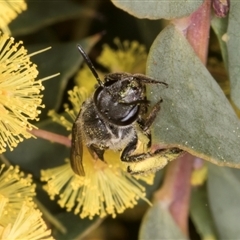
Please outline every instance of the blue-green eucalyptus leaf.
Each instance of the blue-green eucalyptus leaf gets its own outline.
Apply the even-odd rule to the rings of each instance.
[[[211,21],[211,25],[218,39],[220,45],[221,51],[222,56],[225,64],[226,68],[228,68],[228,59],[227,46],[226,41],[222,40],[224,39],[224,36],[226,36],[228,24],[228,18],[219,18],[215,16],[216,17],[213,17]]]
[[[183,234],[175,222],[171,215],[166,206],[160,202],[155,202],[153,206],[148,210],[143,219],[141,225],[139,236],[139,240],[154,239],[180,239],[182,240],[187,239]]]
[[[41,119],[45,119],[49,110],[53,109],[57,110],[62,102],[63,95],[66,90],[66,86],[69,80],[77,71],[82,63],[83,59],[78,51],[76,46],[78,43],[82,45],[87,53],[99,39],[101,35],[94,35],[94,36],[84,39],[77,41],[65,43],[59,43],[51,44],[52,49],[42,53],[35,55],[31,57],[31,61],[36,64],[39,72],[38,79],[44,78],[57,73],[61,74],[58,76],[43,82],[45,89],[43,92],[43,102],[45,105],[45,109],[42,109],[42,113],[40,116]],[[36,45],[26,46],[29,53],[31,53],[40,50],[50,46],[45,44],[46,45]]]
[[[238,1],[231,1],[229,16],[228,26],[227,33],[225,37],[226,43],[227,41],[228,57],[228,70],[230,78],[231,96],[232,99],[235,104],[239,109],[240,107],[240,54],[240,34],[239,30],[240,14],[240,2]]]
[[[132,15],[139,18],[158,19],[162,18],[169,19],[178,18],[190,15],[193,12],[198,9],[203,2],[203,0],[194,0],[196,1],[188,0],[183,1],[167,0],[169,1],[161,0],[153,0],[149,1],[135,0],[127,0],[129,1],[121,0],[112,0],[113,3],[118,7]]]
[[[217,239],[216,234],[216,230],[208,201],[207,191],[205,185],[203,186],[196,187],[192,189],[191,197],[190,212],[191,218],[198,233],[201,237],[201,239]]]
[[[161,98],[163,99],[160,112],[153,124],[152,133],[152,142],[154,149],[162,144],[171,147],[178,147],[194,155],[219,165],[236,167],[240,168],[240,123],[235,113],[223,92],[197,56],[181,32],[173,25],[169,25],[157,37],[152,46],[148,57],[147,66],[147,75],[159,80],[168,83],[168,88],[154,85],[148,86],[148,97],[154,104]]]
[[[215,165],[209,164],[209,171],[207,184],[208,186],[208,192],[210,207],[213,217],[215,221],[216,228],[218,232],[219,237],[218,239],[222,240],[239,239],[240,233],[239,223],[240,209],[240,170],[224,167],[220,167]]]
[[[74,1],[65,0],[57,1],[41,0],[33,1],[29,0],[27,3],[27,10],[22,13],[14,20],[9,25],[11,32],[14,37],[20,35],[28,34],[36,31],[42,28],[53,24],[58,22],[63,21],[70,19],[77,18],[85,16],[94,17],[95,15],[94,11],[91,9],[81,5],[81,4]]]

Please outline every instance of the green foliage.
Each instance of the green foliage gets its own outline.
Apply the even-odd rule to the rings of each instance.
[[[156,202],[148,211],[145,215],[142,222],[142,226],[139,234],[139,238],[140,240],[151,239],[180,239],[184,240],[187,239],[182,233],[181,231],[171,216],[166,206],[162,205],[158,202]]]
[[[43,84],[45,88],[43,99],[45,106],[46,107],[42,110],[41,119],[46,118],[48,111],[52,109],[58,110],[62,103],[64,92],[66,92],[66,87],[70,78],[75,74],[83,60],[83,59],[79,57],[79,53],[76,51],[76,47],[77,43],[81,44],[88,52],[98,39],[96,35],[83,40],[73,41],[65,43],[55,43],[51,44],[52,49],[48,51],[43,54],[38,54],[32,57],[32,61],[37,64],[39,73],[39,79],[49,76],[55,73],[60,73],[60,75],[54,78],[49,81],[44,81]],[[48,46],[45,44],[37,44],[33,45],[27,46],[29,53],[34,52],[40,49],[43,49]],[[48,60],[46,65],[46,59]]]
[[[196,55],[185,38],[173,25],[168,25],[159,35],[155,40],[152,46],[148,57],[147,68],[147,74],[155,78],[163,80],[169,84],[169,88],[161,90],[151,86],[148,91],[149,99],[153,102],[157,102],[159,94],[164,100],[162,107],[162,114],[159,114],[156,121],[154,122],[152,131],[153,137],[153,144],[164,144],[179,147],[194,155],[210,161],[219,165],[240,167],[240,150],[238,146],[240,145],[240,124],[237,117],[223,92]],[[154,64],[155,62],[160,64]]]
[[[46,1],[27,1],[28,10],[24,12],[14,21],[10,23],[10,27],[11,31],[14,36],[23,35],[35,32],[40,29],[55,23],[62,22],[66,20],[77,18],[81,15],[84,16],[94,16],[94,12],[90,9],[85,7],[78,4],[73,1],[63,0],[57,3],[53,1],[49,1],[45,0]]]
[[[213,217],[219,237],[218,239],[236,239],[240,236],[240,231],[238,223],[238,220],[240,212],[239,210],[240,194],[239,184],[240,178],[240,170],[223,167],[218,167],[214,165],[210,164],[209,167],[209,178],[207,183],[208,189],[209,204]]]
[[[145,1],[144,3],[140,0],[132,0],[128,1],[118,0],[112,0],[113,3],[118,7],[139,18],[158,19],[162,18],[169,19],[178,18],[182,17],[187,16],[197,9],[202,3],[204,1],[200,0],[194,1],[189,0],[182,2],[184,1],[177,1],[173,0],[165,1],[160,1],[156,0],[152,1]]]
[[[229,22],[227,30],[227,36],[228,64],[228,68],[231,86],[231,97],[235,104],[240,108],[240,97],[239,93],[240,89],[240,82],[239,80],[240,70],[239,66],[240,62],[239,58],[240,50],[239,42],[240,40],[240,35],[238,31],[235,30],[239,28],[239,19],[240,7],[240,3],[236,1],[232,1],[229,16]]]
[[[208,196],[205,184],[204,186],[195,188],[192,191],[190,209],[190,213],[191,219],[197,229],[197,231],[202,238],[203,239],[217,239],[216,235],[216,231],[214,222],[213,217],[211,213],[211,209],[209,205]],[[218,199],[213,196],[213,202],[215,200],[214,199]]]

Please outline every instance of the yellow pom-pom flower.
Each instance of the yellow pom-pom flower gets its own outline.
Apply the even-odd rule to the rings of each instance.
[[[22,46],[22,42],[14,43],[14,39],[3,33],[0,37],[0,154],[5,151],[8,146],[11,151],[20,142],[25,138],[29,138],[32,136],[28,131],[35,127],[28,121],[34,120],[38,120],[38,116],[40,112],[39,108],[44,107],[42,104],[42,95],[39,94],[44,88],[41,81],[37,81],[34,79],[38,76],[37,66],[30,61],[30,57],[27,53],[27,50]]]
[[[42,214],[39,210],[29,207],[24,201],[17,215],[14,219],[10,221],[9,219],[6,223],[4,211],[6,211],[5,208],[8,204],[8,199],[0,195],[0,240],[18,240],[22,239],[27,240],[54,240],[51,236],[51,231],[47,229],[47,227],[42,218]],[[3,225],[2,222],[5,222]]]
[[[8,27],[8,24],[13,20],[22,12],[27,9],[27,5],[25,1],[26,0],[19,0],[15,1],[9,0],[3,0],[1,1],[0,2],[0,30],[6,33],[9,33],[10,31]]]
[[[98,63],[107,69],[109,73],[114,72],[144,73],[145,71],[145,67],[147,58],[147,54],[145,46],[140,44],[136,41],[131,42],[126,40],[122,43],[118,38],[114,38],[114,42],[117,47],[116,51],[109,46],[110,45],[105,44],[101,53],[99,57],[96,59]],[[75,77],[75,81],[78,86],[84,86],[88,93],[92,92],[96,84],[96,80],[89,69],[89,67],[85,64]],[[102,80],[105,74],[98,70],[98,75]]]
[[[25,176],[23,172],[20,172],[19,167],[15,167],[11,166],[6,170],[4,169],[4,165],[1,166],[0,181],[0,240],[17,240],[21,239],[28,240],[41,240],[39,239],[48,240],[52,240],[51,231],[47,229],[47,227],[42,218],[41,212],[35,208],[35,205],[33,201],[33,197],[35,196],[35,186],[32,182],[32,179],[30,175]]]
[[[32,176],[30,175],[25,176],[25,174],[24,173],[20,171],[18,166],[15,167],[11,166],[6,170],[4,170],[4,165],[1,166],[0,181],[0,195],[6,197],[4,198],[8,199],[8,203],[5,209],[4,213],[5,215],[2,221],[4,220],[4,223],[11,221],[16,217],[20,210],[24,201],[27,206],[34,208],[35,206],[34,202],[33,201],[33,197],[36,195],[35,190],[36,186],[32,182]]]
[[[136,40],[131,42],[126,40],[122,44],[121,42],[118,38],[114,38],[114,42],[117,47],[117,50],[114,50],[111,48],[106,44],[103,46],[103,50],[101,54],[97,59],[97,62],[108,69],[110,73],[111,72],[121,72],[140,73],[144,73],[147,56],[146,50],[144,45],[139,44]]]
[[[75,174],[72,170],[69,162],[62,166],[55,168],[46,170],[42,170],[41,175],[42,176],[41,180],[48,181],[44,188],[53,200],[58,194],[60,198],[58,202],[61,207],[65,207],[69,212],[74,208],[74,213],[79,215],[81,218],[88,217],[91,219],[96,215],[103,217],[107,215],[111,215],[115,217],[117,213],[122,213],[127,208],[131,208],[136,205],[139,198],[143,199],[149,203],[145,196],[145,189],[137,180],[124,170],[120,160],[119,159],[119,154],[110,151],[105,154],[106,162],[98,161],[94,160],[85,146],[84,150],[83,163],[85,172],[85,176],[81,177]],[[153,179],[153,175],[151,175],[151,184]]]

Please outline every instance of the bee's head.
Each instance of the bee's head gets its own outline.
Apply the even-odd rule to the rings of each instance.
[[[126,126],[131,124],[138,119],[140,107],[141,103],[145,102],[144,98],[145,94],[145,86],[142,86],[140,82],[135,80],[130,74],[128,77],[121,78],[121,77],[117,80],[107,82],[107,85],[100,87],[95,91],[93,99],[96,107],[100,115],[109,121],[109,122],[119,126]]]
[[[139,116],[140,104],[147,101],[144,100],[144,94],[145,86],[142,85],[140,81],[136,79],[133,75],[125,73],[114,73],[106,75],[105,82],[101,81],[91,61],[80,45],[78,45],[78,49],[95,77],[99,85],[94,94],[93,99],[97,110],[100,116],[108,121],[109,123],[120,126],[126,126],[131,124],[138,119]]]

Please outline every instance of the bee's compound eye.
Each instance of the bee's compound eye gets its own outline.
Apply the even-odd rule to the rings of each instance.
[[[127,114],[118,120],[119,124],[120,125],[125,126],[123,125],[128,125],[135,121],[137,119],[139,111],[139,106],[137,105],[133,106],[127,113]]]

